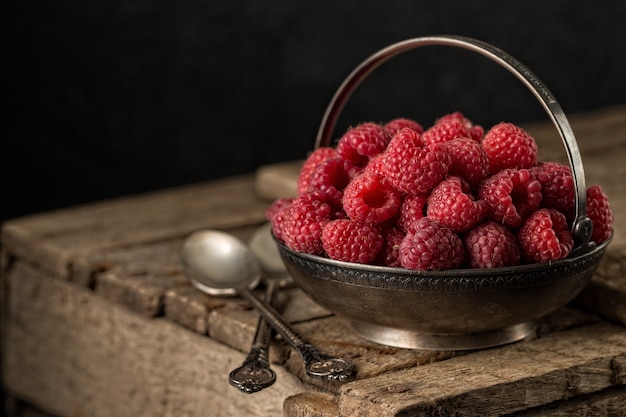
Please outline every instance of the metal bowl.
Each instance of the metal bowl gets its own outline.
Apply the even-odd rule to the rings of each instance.
[[[347,263],[295,252],[277,241],[280,254],[295,282],[315,301],[330,311],[348,319],[355,332],[364,338],[386,345],[409,348],[455,350],[486,348],[521,340],[534,335],[537,320],[571,301],[589,282],[603,255],[609,242],[597,246],[590,240],[592,225],[586,214],[586,190],[583,166],[575,137],[563,110],[548,89],[531,71],[505,52],[484,42],[460,36],[442,35],[405,40],[384,48],[363,61],[343,82],[329,104],[318,132],[315,147],[328,146],[341,110],[353,91],[367,75],[385,61],[403,52],[422,46],[439,45],[457,47],[475,52],[501,65],[528,87],[546,111],[558,132],[568,156],[575,188],[575,215],[571,232],[577,245],[567,259],[546,263],[494,269],[459,269],[430,272]]]
[[[484,348],[518,341],[534,335],[536,320],[567,304],[588,284],[607,246],[609,241],[582,255],[549,263],[490,269],[461,269],[438,271],[422,271],[348,263],[296,252],[277,241],[280,254],[295,283],[316,302],[330,311],[349,320],[352,328],[361,337],[385,345],[407,348],[457,350]]]

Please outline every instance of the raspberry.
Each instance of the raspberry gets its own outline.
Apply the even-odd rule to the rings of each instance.
[[[282,241],[283,240],[283,236],[284,216],[286,211],[291,205],[294,199],[292,198],[279,198],[270,205],[266,211],[266,217],[272,226],[272,232],[276,238]]]
[[[390,138],[394,136],[397,132],[403,128],[409,128],[421,134],[423,131],[423,127],[417,122],[411,119],[405,118],[395,118],[386,123],[384,127],[388,134]]]
[[[320,147],[310,153],[304,162],[297,180],[297,193],[300,194],[306,192],[309,186],[309,180],[312,173],[320,163],[328,159],[335,158],[339,156],[336,150],[331,147]]]
[[[403,128],[391,140],[384,154],[383,165],[384,173],[395,187],[401,191],[410,194],[426,193],[436,186],[447,174],[451,159],[444,146],[437,143],[423,147],[423,142],[418,133],[408,128]]]
[[[427,217],[437,221],[441,224],[448,227],[457,233],[464,232],[471,229],[483,220],[488,210],[487,204],[481,200],[476,201],[472,195],[468,193],[469,189],[469,185],[463,181],[460,177],[452,176],[444,180],[434,188],[427,200]]]
[[[371,122],[367,122],[351,128],[340,138],[335,149],[342,158],[353,161],[354,165],[363,166],[367,163],[368,159],[384,151],[390,139],[386,131],[382,125]]]
[[[375,174],[384,175],[383,163],[384,153],[381,153],[371,158],[363,169],[362,173],[370,172]]]
[[[434,220],[425,217],[413,223],[412,229],[401,242],[399,257],[402,266],[409,269],[428,270],[438,270],[455,268],[459,266],[463,260],[464,256],[464,249],[462,239],[450,229]]]
[[[342,261],[365,264],[370,264],[376,257],[383,246],[384,241],[380,231],[377,227],[348,219],[332,220],[323,227],[321,238],[323,247],[329,258]]]
[[[433,126],[432,126],[424,132],[423,137],[427,144],[448,142],[449,141],[461,137],[467,137],[479,141],[483,133],[482,127],[473,125],[471,121],[463,116],[461,112],[455,112],[444,116],[437,120]]]
[[[469,264],[473,268],[491,268],[515,266],[520,264],[520,251],[518,241],[510,230],[504,226],[493,221],[487,220],[468,232],[464,237],[464,241]]]
[[[517,227],[522,224],[523,220],[533,212],[539,208],[542,196],[540,183],[532,177],[529,171],[525,169],[506,169],[486,179],[480,187],[478,195],[480,199],[485,201],[489,206],[489,212],[488,217],[497,222],[512,227]]]
[[[449,175],[458,175],[467,181],[473,189],[476,187],[489,175],[489,161],[486,154],[480,144],[474,140],[469,138],[457,138],[445,143],[451,158],[451,164],[449,168]]]
[[[554,209],[539,209],[529,217],[519,231],[519,241],[522,254],[527,261],[540,263],[564,258],[571,252],[574,243],[566,221],[565,215]]]
[[[490,166],[490,173],[494,174],[504,169],[511,168],[529,168],[535,165],[537,160],[538,149],[534,138],[521,128],[511,123],[502,122],[492,127],[485,135],[482,141],[482,145],[488,157]]]
[[[598,185],[594,185],[586,190],[587,203],[586,212],[587,217],[592,221],[593,228],[591,240],[599,244],[605,241],[611,236],[614,223],[614,217],[609,202],[608,197]]]
[[[390,219],[398,212],[401,202],[400,192],[394,188],[387,179],[377,174],[368,172],[360,175],[353,179],[348,185],[345,190],[342,202],[345,211],[351,219],[366,223],[380,223]]]
[[[573,178],[569,166],[554,162],[542,162],[529,169],[534,178],[540,182],[542,189],[542,197],[541,208],[551,208],[556,209],[565,214],[569,221],[573,220],[574,214],[574,207],[575,191]]]
[[[402,230],[407,231],[409,230],[411,225],[414,221],[423,217],[426,215],[425,210],[428,196],[424,194],[416,194],[412,195],[407,195],[404,199],[400,207],[399,214],[396,223]]]
[[[374,262],[375,264],[392,267],[401,267],[399,260],[399,251],[400,245],[405,235],[405,233],[400,229],[396,227],[386,227],[382,229],[383,245]]]
[[[294,251],[313,254],[321,254],[323,250],[321,239],[321,233],[323,228],[330,220],[332,210],[328,203],[324,202],[314,193],[306,193],[300,195],[294,199],[291,205],[284,213],[284,219],[282,233],[285,244]]]
[[[326,201],[337,207],[341,205],[341,200],[343,196],[343,191],[350,181],[352,172],[356,169],[351,161],[340,158],[331,158],[321,162],[311,174],[309,180],[308,192],[314,191],[321,195],[325,196]]]

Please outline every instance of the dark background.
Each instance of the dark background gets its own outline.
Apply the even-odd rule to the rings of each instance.
[[[479,38],[507,51],[535,72],[550,88],[567,114],[626,102],[626,2],[620,0],[592,1],[391,1],[352,1],[282,2],[262,0],[192,0],[28,1],[8,0],[1,7],[1,89],[0,176],[2,183],[0,220],[69,205],[250,172],[267,163],[303,158],[311,147],[326,106],[340,83],[366,57],[389,44],[409,38],[434,34],[456,34]],[[546,117],[540,106],[513,76],[480,56],[456,48],[431,47],[409,52],[383,65],[366,79],[348,103],[335,132],[339,135],[351,124],[367,120],[382,121],[399,116],[413,117],[425,126],[448,111],[459,110],[484,127],[502,120],[521,122]]]

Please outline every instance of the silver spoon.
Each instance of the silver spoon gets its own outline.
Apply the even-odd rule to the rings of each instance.
[[[276,379],[276,374],[271,368],[269,358],[269,348],[273,330],[263,317],[259,317],[254,338],[248,354],[242,364],[228,375],[230,384],[244,393],[249,394],[257,392],[272,385]],[[271,305],[278,288],[293,284],[291,277],[287,272],[276,246],[272,240],[270,223],[267,223],[257,229],[248,242],[249,247],[259,261],[262,271],[262,275],[266,282],[265,302]]]
[[[301,355],[305,363],[305,372],[311,377],[333,381],[346,380],[353,372],[352,364],[347,360],[332,356],[319,350],[293,329],[280,315],[275,309],[252,294],[250,290],[258,284],[261,276],[261,267],[255,255],[244,242],[230,234],[213,230],[205,230],[194,233],[185,240],[182,249],[183,264],[190,280],[197,288],[211,295],[237,294],[253,305],[264,319]]]

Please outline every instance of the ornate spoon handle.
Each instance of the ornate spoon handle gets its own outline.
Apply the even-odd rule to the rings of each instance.
[[[306,373],[311,377],[333,381],[342,381],[347,379],[353,372],[352,364],[347,360],[329,355],[317,349],[287,323],[283,319],[271,306],[259,299],[247,289],[243,289],[238,291],[241,296],[252,304],[267,321],[292,347],[298,351],[304,360]]]
[[[229,381],[231,385],[237,388],[242,392],[248,394],[257,392],[272,385],[276,379],[276,373],[271,369],[269,361],[269,346],[271,341],[272,329],[264,318],[260,317],[258,322],[254,339],[252,345],[248,354],[241,366],[232,371],[229,375]],[[265,302],[271,305],[280,283],[276,280],[269,280],[265,295]]]

